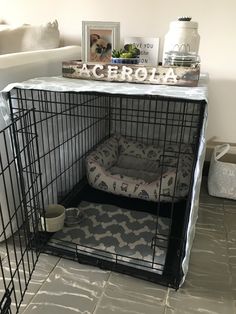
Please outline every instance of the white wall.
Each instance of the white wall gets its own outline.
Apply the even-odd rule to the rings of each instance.
[[[210,77],[209,86],[209,119],[207,135],[209,145],[215,142],[230,142],[236,144],[236,99],[234,92],[236,93],[236,63],[235,59],[236,43],[236,0],[219,1],[211,0],[183,0],[173,1],[147,0],[143,1],[131,0],[121,0],[117,1],[105,0],[39,0],[0,0],[0,17],[11,23],[30,23],[39,24],[58,19],[63,44],[81,44],[81,20],[117,21],[121,22],[121,39],[125,36],[135,36],[160,37],[161,41],[160,54],[161,59],[164,35],[168,30],[169,22],[182,15],[191,15],[199,24],[199,32],[201,36],[199,53],[202,61],[202,71],[209,72]]]

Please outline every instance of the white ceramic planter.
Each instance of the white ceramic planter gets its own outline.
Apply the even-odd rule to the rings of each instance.
[[[112,58],[112,63],[123,64],[138,64],[140,59],[141,58]]]

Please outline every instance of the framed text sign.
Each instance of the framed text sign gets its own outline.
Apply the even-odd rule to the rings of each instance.
[[[156,66],[158,65],[159,42],[159,38],[138,37],[125,37],[124,40],[124,44],[134,44],[140,51],[140,64],[142,64]]]

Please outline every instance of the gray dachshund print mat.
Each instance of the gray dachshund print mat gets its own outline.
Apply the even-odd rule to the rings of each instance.
[[[64,229],[54,234],[52,241],[56,244],[57,240],[64,241],[72,248],[74,243],[76,250],[81,250],[87,254],[97,256],[102,256],[106,259],[113,260],[117,260],[123,264],[133,264],[131,266],[144,269],[162,274],[163,268],[165,263],[168,232],[169,232],[170,219],[166,218],[158,218],[157,231],[160,235],[156,241],[156,246],[154,251],[154,245],[156,230],[156,225],[157,219],[155,215],[140,211],[129,210],[110,205],[83,202],[79,205],[82,215],[82,219],[78,225],[71,227],[64,227]]]

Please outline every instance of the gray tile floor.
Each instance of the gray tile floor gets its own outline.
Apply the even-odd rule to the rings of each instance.
[[[38,313],[43,314],[81,313],[86,314],[116,314],[120,313],[135,314],[193,314],[197,313],[206,314],[231,314],[236,313],[236,202],[212,197],[208,195],[206,187],[206,179],[203,179],[200,201],[200,207],[195,239],[192,250],[189,271],[184,285],[177,291],[148,282],[123,275],[83,265],[67,260],[42,254],[23,302],[20,312],[26,314]]]

